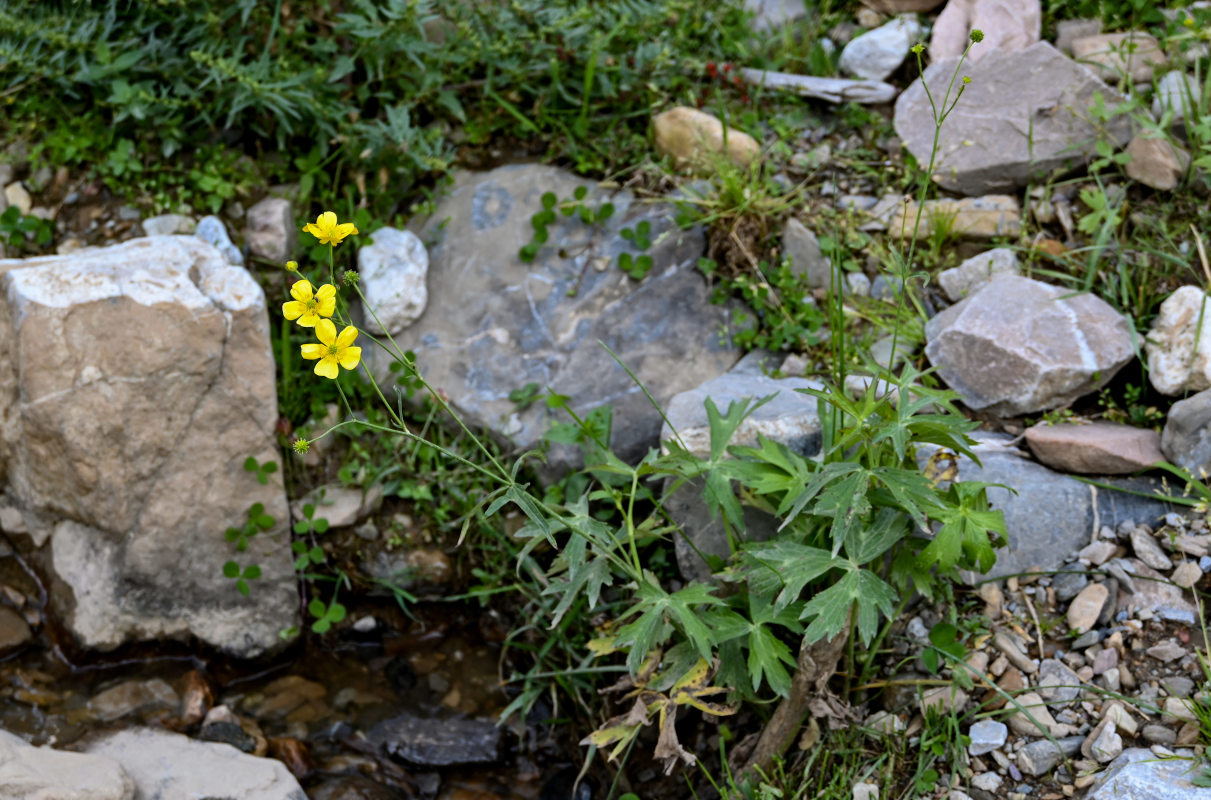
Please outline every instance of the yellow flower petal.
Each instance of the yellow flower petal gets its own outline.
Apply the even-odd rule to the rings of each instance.
[[[342,349],[350,346],[356,338],[358,334],[358,330],[353,326],[346,326],[336,338],[336,345]]]
[[[303,316],[307,310],[305,305],[301,302],[297,301],[288,301],[282,304],[282,313],[286,320],[291,321]]]
[[[297,301],[305,303],[313,298],[313,290],[312,286],[308,280],[304,279],[296,282],[292,285],[290,292],[291,296]]]
[[[321,214],[317,219],[317,225],[322,229],[329,230],[337,225],[338,221],[337,215],[333,212],[327,211]]]
[[[319,359],[325,356],[328,352],[328,348],[321,344],[313,343],[301,344],[301,353],[303,358],[310,360]]]
[[[314,369],[315,374],[325,378],[335,379],[339,372],[336,358],[329,355],[318,361]]]
[[[317,304],[316,313],[325,317],[331,316],[335,312],[336,300],[336,290],[334,286],[330,284],[325,284],[316,292],[315,297]]]
[[[329,319],[320,319],[315,326],[315,333],[320,342],[327,346],[331,346],[334,342],[336,338],[336,333],[335,326]]]
[[[339,364],[346,369],[351,370],[355,369],[359,363],[361,358],[361,347],[348,347],[339,354]]]

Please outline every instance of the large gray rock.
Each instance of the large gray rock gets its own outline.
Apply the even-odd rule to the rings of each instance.
[[[535,447],[555,416],[542,401],[520,410],[508,395],[532,382],[565,395],[578,415],[608,403],[614,408],[613,447],[622,457],[636,457],[657,443],[661,420],[639,387],[600,344],[608,345],[663,406],[675,395],[729,369],[741,353],[721,335],[730,310],[709,303],[710,290],[695,266],[705,247],[702,231],[678,229],[666,207],[636,204],[630,192],[591,192],[586,201],[592,208],[607,200],[615,205],[615,215],[596,229],[563,214],[549,227],[550,239],[530,265],[521,261],[517,251],[532,240],[531,220],[547,190],[567,199],[577,187],[593,184],[554,167],[528,165],[503,167],[484,174],[462,173],[423,228],[421,236],[429,245],[429,305],[418,321],[395,338],[400,347],[415,351],[420,369],[434,386],[446,392],[454,409],[473,425],[485,425],[523,450]],[[652,270],[639,282],[617,269],[618,254],[635,250],[618,234],[623,227],[634,228],[642,219],[650,223]],[[386,359],[371,351],[379,375],[385,373]]]
[[[1086,800],[1155,800],[1160,797],[1169,800],[1206,800],[1208,789],[1195,786],[1192,780],[1202,773],[1202,763],[1197,759],[1159,759],[1150,749],[1131,748],[1124,751],[1095,782],[1086,796]]]
[[[1161,439],[1161,447],[1166,459],[1198,476],[1205,472],[1211,475],[1211,390],[1205,390],[1186,399],[1178,401],[1170,408]]]
[[[227,744],[197,741],[183,735],[152,728],[135,728],[122,731],[87,744],[84,752],[118,763],[136,785],[136,797],[160,800],[194,800],[198,798],[239,798],[243,800],[307,800],[305,793],[281,761],[248,755]]]
[[[963,72],[972,79],[941,128],[934,179],[944,188],[967,195],[981,195],[1015,189],[1058,168],[1079,167],[1094,155],[1096,142],[1107,138],[1122,146],[1131,136],[1130,121],[1123,116],[1103,125],[1092,120],[1089,113],[1094,93],[1101,92],[1108,107],[1124,100],[1086,67],[1071,60],[1044,41],[1019,51],[992,51],[976,62],[964,65]],[[894,120],[895,130],[918,162],[928,164],[935,131],[934,117],[920,77],[897,98]],[[939,104],[955,71],[956,62],[950,58],[932,63],[922,76]]]
[[[757,446],[759,436],[776,441],[805,456],[815,455],[820,449],[821,437],[816,398],[796,390],[806,388],[821,388],[820,383],[802,378],[773,379],[761,374],[759,354],[754,353],[744,359],[733,371],[710,380],[692,390],[678,394],[670,401],[666,410],[668,421],[661,429],[661,442],[674,440],[674,430],[684,446],[698,457],[707,458],[710,453],[710,433],[705,403],[708,396],[723,415],[731,403],[774,395],[772,399],[745,418],[729,442],[736,446]],[[723,521],[711,513],[703,496],[704,484],[701,479],[682,484],[665,498],[664,507],[683,534],[675,538],[675,551],[680,570],[686,578],[704,580],[709,578],[711,571],[704,556],[713,556],[726,560],[731,550]],[[768,539],[780,524],[772,516],[751,508],[745,508],[745,538],[752,540]],[[674,486],[671,478],[665,484],[666,493]]]
[[[277,414],[274,368],[264,294],[246,269],[230,266],[214,248],[191,236],[138,239],[115,247],[0,264],[0,473],[30,532],[15,540],[52,578],[51,605],[82,646],[107,650],[129,641],[194,637],[237,656],[254,657],[280,645],[279,631],[298,622],[297,595],[288,550],[265,535],[255,537],[246,556],[264,570],[250,597],[241,597],[220,570],[234,554],[222,532],[247,520],[248,506],[259,502],[276,521],[272,534],[287,530],[287,502],[281,485],[261,485],[242,466],[248,456],[264,463],[278,458],[273,432]]]
[[[1008,546],[998,550],[996,563],[986,576],[992,578],[1021,573],[1036,565],[1046,571],[1062,569],[1066,559],[1076,553],[1093,540],[1101,526],[1114,526],[1123,521],[1152,524],[1174,508],[1160,500],[1129,493],[1138,492],[1149,494],[1165,489],[1161,481],[1148,478],[1105,478],[1098,481],[1120,487],[1125,491],[1115,491],[1095,486],[1049,469],[1029,459],[1012,444],[1014,438],[1004,434],[978,434],[975,452],[981,461],[979,465],[964,456],[957,460],[957,480],[1003,484],[1010,488],[994,487],[988,489],[990,506],[1004,513],[1008,534]],[[923,465],[937,450],[931,446],[918,448],[918,462]]]
[[[425,310],[428,300],[427,279],[429,260],[423,243],[413,232],[383,228],[374,232],[371,244],[361,247],[358,253],[359,280],[365,300],[364,309],[364,325],[369,332],[377,334],[400,331],[417,320]]]
[[[925,326],[926,354],[946,382],[959,393],[970,408],[1004,416],[1031,413],[1060,406],[1104,386],[1133,356],[1131,329],[1125,319],[1102,300],[1090,294],[1070,296],[1060,288],[1020,276],[1001,275],[959,303],[932,317]]]
[[[135,800],[136,784],[117,763],[101,756],[55,750],[48,747],[34,747],[13,734],[0,730],[0,796],[8,800]]]

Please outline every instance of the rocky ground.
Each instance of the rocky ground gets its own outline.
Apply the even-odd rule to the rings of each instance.
[[[929,777],[897,773],[898,796],[966,798],[1199,797],[1211,719],[1202,598],[1211,564],[1204,477],[1211,468],[1211,321],[1203,318],[1205,257],[1201,228],[1167,235],[1178,270],[1147,272],[1159,254],[1110,236],[1158,227],[1154,214],[1201,205],[1208,193],[1186,88],[1197,84],[1206,44],[1181,32],[1186,11],[1164,12],[1179,32],[1165,42],[1144,31],[1103,32],[1100,20],[1059,20],[1053,41],[1041,41],[1041,6],[1028,0],[951,0],[945,4],[881,0],[828,32],[844,76],[824,78],[712,63],[711,70],[755,96],[800,97],[815,123],[793,132],[729,127],[706,108],[660,108],[651,121],[654,158],[626,182],[588,180],[563,167],[523,162],[461,172],[407,226],[375,228],[356,253],[360,282],[379,319],[354,306],[367,330],[394,335],[462,418],[513,453],[538,447],[558,412],[517,398],[528,387],[554,387],[578,415],[611,405],[613,451],[632,461],[677,431],[693,453],[710,451],[705,403],[775,396],[742,424],[731,443],[752,446],[760,434],[810,457],[822,446],[816,400],[793,390],[820,386],[824,302],[840,293],[850,318],[886,322],[908,306],[882,258],[917,235],[929,281],[915,286],[928,320],[903,338],[874,323],[851,332],[870,364],[931,366],[977,422],[977,461],[955,457],[943,480],[984,481],[1010,532],[995,566],[935,605],[914,597],[891,626],[876,679],[846,697],[868,756],[904,741],[921,751],[942,740]],[[91,797],[548,798],[569,794],[582,751],[564,731],[495,719],[516,695],[499,683],[512,666],[502,647],[515,620],[472,604],[437,602],[470,583],[455,527],[415,512],[421,487],[371,479],[362,441],[332,437],[268,481],[292,437],[315,437],[340,416],[334,402],[295,428],[280,410],[278,306],[291,279],[279,266],[300,252],[298,217],[287,188],[227,204],[220,215],[141,214],[88,177],[30,162],[19,145],[0,164],[1,206],[54,224],[47,254],[0,260],[0,529],[6,537],[0,610],[0,727],[1,796],[69,798],[86,775]],[[720,297],[698,267],[709,256],[722,276],[757,272],[757,289],[771,289],[757,261],[782,258],[807,287],[795,345],[742,345],[745,296]],[[294,642],[304,618],[291,533],[308,542],[321,515],[330,530],[320,552],[357,591],[322,644]],[[665,506],[685,532],[669,561],[682,580],[712,579],[704,554],[728,557],[728,537],[697,491],[682,489]],[[984,35],[962,64],[963,93],[939,132],[932,196],[922,204],[886,178],[929,163],[936,124],[930,100],[943,97],[975,28]],[[751,167],[772,177],[746,186],[779,211],[681,221],[687,208],[714,210],[728,182]],[[248,519],[253,599],[242,597],[223,573],[232,545],[215,533]],[[753,2],[759,36],[793,23],[802,2]],[[624,787],[648,798],[685,792],[645,762]],[[555,447],[536,480],[551,483],[579,465],[575,453]],[[548,193],[575,209],[534,238]],[[854,800],[878,796],[879,784],[858,774],[847,788]],[[389,386],[397,377],[383,355],[366,353],[368,366]],[[604,797],[610,773],[594,764],[587,795]],[[1103,292],[1117,270],[1153,283]],[[845,387],[859,395],[876,377],[855,365]],[[928,40],[928,69],[917,79],[910,46]],[[750,529],[774,531],[778,520],[754,511]],[[1094,113],[1135,99],[1135,117]],[[831,258],[844,258],[844,286],[833,286]],[[699,724],[697,739],[717,749],[720,735]],[[922,470],[946,454],[919,447]],[[1121,296],[1156,298],[1148,307],[1125,307]],[[668,413],[657,414],[636,379]],[[408,596],[416,617],[394,604]]]

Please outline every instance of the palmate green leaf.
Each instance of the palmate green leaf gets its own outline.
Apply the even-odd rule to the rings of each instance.
[[[743,420],[763,405],[773,399],[776,395],[772,394],[758,399],[748,398],[730,402],[726,414],[720,413],[712,398],[706,397],[705,406],[710,434],[710,462],[717,463],[721,460],[732,437]]]
[[[563,594],[553,611],[549,629],[554,630],[575,600],[584,593],[590,610],[596,607],[602,588],[612,584],[613,576],[608,559],[604,557],[596,557],[569,575],[567,581],[554,582],[545,589],[543,594]]]
[[[907,536],[910,532],[909,517],[898,508],[882,507],[876,513],[873,519],[857,528],[845,542],[845,552],[849,559],[860,565],[870,563]]]
[[[749,489],[760,495],[784,494],[778,513],[783,515],[793,501],[795,492],[803,489],[811,478],[819,469],[819,465],[790,450],[786,445],[760,436],[757,448],[734,446],[727,450],[738,459],[726,463],[729,473]]]
[[[828,588],[812,597],[804,607],[801,619],[814,618],[804,634],[810,643],[837,635],[846,627],[851,607],[855,610],[859,635],[864,645],[868,645],[877,633],[879,614],[886,616],[893,614],[898,596],[893,588],[872,572],[862,569],[854,569]]]
[[[744,552],[744,562],[748,568],[746,572],[751,594],[759,596],[772,596],[774,592],[778,592],[772,607],[775,614],[780,612],[798,599],[806,585],[823,575],[830,569],[847,563],[822,549],[784,540],[761,544]]]
[[[761,626],[754,626],[749,639],[748,668],[754,693],[758,690],[763,678],[774,692],[782,697],[788,696],[791,684],[791,677],[785,665],[795,668],[796,662],[789,647],[772,633],[768,628]]]
[[[983,573],[991,569],[996,559],[994,547],[1005,544],[1007,531],[1003,513],[999,510],[991,510],[988,505],[986,489],[989,484],[968,481],[951,484],[945,502],[934,516],[942,523],[933,540],[918,554],[918,561],[924,568],[935,565],[944,570],[957,566]]]
[[[743,533],[745,529],[742,507],[737,499],[731,483],[725,470],[715,469],[707,473],[704,488],[703,494],[712,515],[721,517],[728,528]]]
[[[867,472],[862,465],[851,462],[834,462],[825,465],[814,474],[803,490],[792,498],[788,496],[778,512],[785,516],[779,530],[783,529],[821,495],[831,484],[851,478],[856,472],[865,475]],[[818,503],[812,506],[809,512],[828,516],[833,516],[826,510],[838,501],[834,496],[829,504],[823,507]],[[864,487],[867,478],[863,477],[859,479]],[[864,489],[861,493],[863,502],[866,503]]]
[[[709,660],[714,642],[711,630],[702,619],[700,605],[716,606],[723,604],[723,600],[711,594],[712,588],[702,583],[692,583],[680,591],[670,594],[653,581],[641,581],[637,590],[638,601],[627,614],[639,614],[638,618],[619,629],[615,639],[616,645],[630,645],[627,664],[632,674],[636,674],[646,655],[653,647],[664,644],[671,632],[670,622],[684,633],[700,656]]]
[[[919,526],[926,527],[930,516],[939,506],[936,489],[919,470],[896,467],[877,467],[872,470],[873,479],[883,486],[895,501],[885,505],[894,505],[909,514]],[[869,559],[859,559],[864,562]]]

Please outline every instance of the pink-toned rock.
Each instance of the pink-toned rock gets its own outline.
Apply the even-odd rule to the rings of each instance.
[[[971,48],[969,59],[976,60],[996,50],[1009,51],[1024,49],[1040,40],[1041,22],[1041,8],[1039,0],[950,0],[935,22],[930,45],[931,61],[962,55],[969,43],[971,30],[980,30],[985,37]]]
[[[1082,633],[1093,628],[1109,595],[1107,587],[1101,583],[1092,583],[1082,590],[1072,602],[1067,612],[1067,620],[1071,633]]]
[[[1142,134],[1137,134],[1128,144],[1125,152],[1132,157],[1125,167],[1128,176],[1134,180],[1159,191],[1170,191],[1177,188],[1190,163],[1190,156],[1186,151],[1163,138],[1149,138]]]
[[[1144,470],[1165,459],[1160,447],[1160,436],[1156,431],[1101,421],[1084,424],[1038,424],[1026,430],[1026,440],[1035,457],[1044,464],[1059,471],[1089,474],[1128,474]]]

